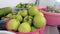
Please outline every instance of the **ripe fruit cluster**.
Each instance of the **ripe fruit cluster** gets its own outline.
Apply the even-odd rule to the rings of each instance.
[[[21,32],[31,32],[37,30],[35,29],[39,29],[44,26],[45,26],[46,22],[45,24],[46,20],[42,12],[39,12],[39,11],[34,4],[19,4],[15,7],[17,8],[30,8],[28,9],[18,9],[17,13],[12,13],[14,14],[11,13],[6,16],[7,17],[11,18],[11,20],[9,20],[8,24],[7,22],[7,29],[10,30]],[[25,6],[26,7],[24,7],[24,6]]]

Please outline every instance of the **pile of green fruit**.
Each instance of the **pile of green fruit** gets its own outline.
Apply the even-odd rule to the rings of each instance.
[[[23,9],[27,9],[27,10],[32,6],[35,4],[25,3],[26,4],[19,3],[21,4],[17,4],[16,7],[17,10]]]
[[[12,8],[10,7],[3,7],[5,8],[0,8],[0,18],[5,16],[12,11]]]
[[[53,6],[46,6],[48,7],[44,10],[47,12],[49,12],[60,13],[60,9],[57,8],[59,7]]]
[[[28,10],[26,9],[19,9],[19,11],[16,11],[19,13],[12,13],[14,14],[11,13],[6,16],[7,17],[11,18],[12,19],[8,21],[10,22],[7,23],[7,29],[12,31],[23,32],[32,32],[36,30],[36,29],[40,29],[42,27],[46,25],[46,20],[42,12],[38,12],[40,11],[36,8],[36,6],[32,4],[31,5],[29,4],[25,5],[24,3],[23,6],[24,7],[22,7],[20,4],[15,7],[20,8],[25,8],[24,6],[26,6],[26,8],[30,8]]]
[[[12,8],[10,7],[2,7],[4,8],[0,8],[0,30],[6,30],[6,22],[7,18],[6,15],[10,13],[12,13]]]

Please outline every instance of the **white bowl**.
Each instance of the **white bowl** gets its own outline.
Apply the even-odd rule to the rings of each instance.
[[[0,34],[15,34],[15,33],[8,31],[0,30]]]

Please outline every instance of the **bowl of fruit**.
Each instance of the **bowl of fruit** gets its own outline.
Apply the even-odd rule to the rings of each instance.
[[[2,7],[4,8],[0,8],[0,30],[6,30],[6,26],[4,25],[6,25],[6,21],[7,19],[6,15],[12,12],[12,8],[10,7]]]
[[[45,28],[46,22],[46,20],[42,12],[39,12],[39,11],[35,5],[31,4],[19,4],[15,7],[18,9],[14,9],[18,12],[13,14],[11,12],[12,17],[11,15],[6,21],[6,27],[8,31],[11,31],[16,33],[17,34],[42,34]],[[21,5],[21,6],[20,7],[20,5]],[[22,6],[23,6],[23,7],[22,8]],[[26,10],[26,8],[27,8],[27,9]]]
[[[49,6],[48,5],[45,9],[41,9],[41,10],[45,17],[47,21],[47,25],[57,26],[60,25],[60,20],[59,22],[60,18],[60,11],[59,7]]]

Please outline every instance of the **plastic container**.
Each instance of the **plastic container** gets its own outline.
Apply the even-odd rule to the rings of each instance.
[[[44,25],[42,28],[41,26],[41,28],[36,30],[36,31],[24,33],[22,32],[15,32],[13,33],[18,34],[43,34],[45,27]],[[6,28],[7,28],[8,20],[9,22],[10,18],[6,20]],[[12,32],[14,31],[12,31],[7,29],[7,30],[11,32]]]
[[[47,12],[42,10],[41,12],[43,13],[47,21],[47,25],[56,26],[60,25],[60,13],[55,13]],[[43,7],[38,9],[40,9],[44,8],[45,10],[46,5],[45,7],[41,6]],[[39,7],[41,7],[40,5]]]
[[[14,33],[9,31],[1,30],[0,29],[0,34],[16,34]]]

